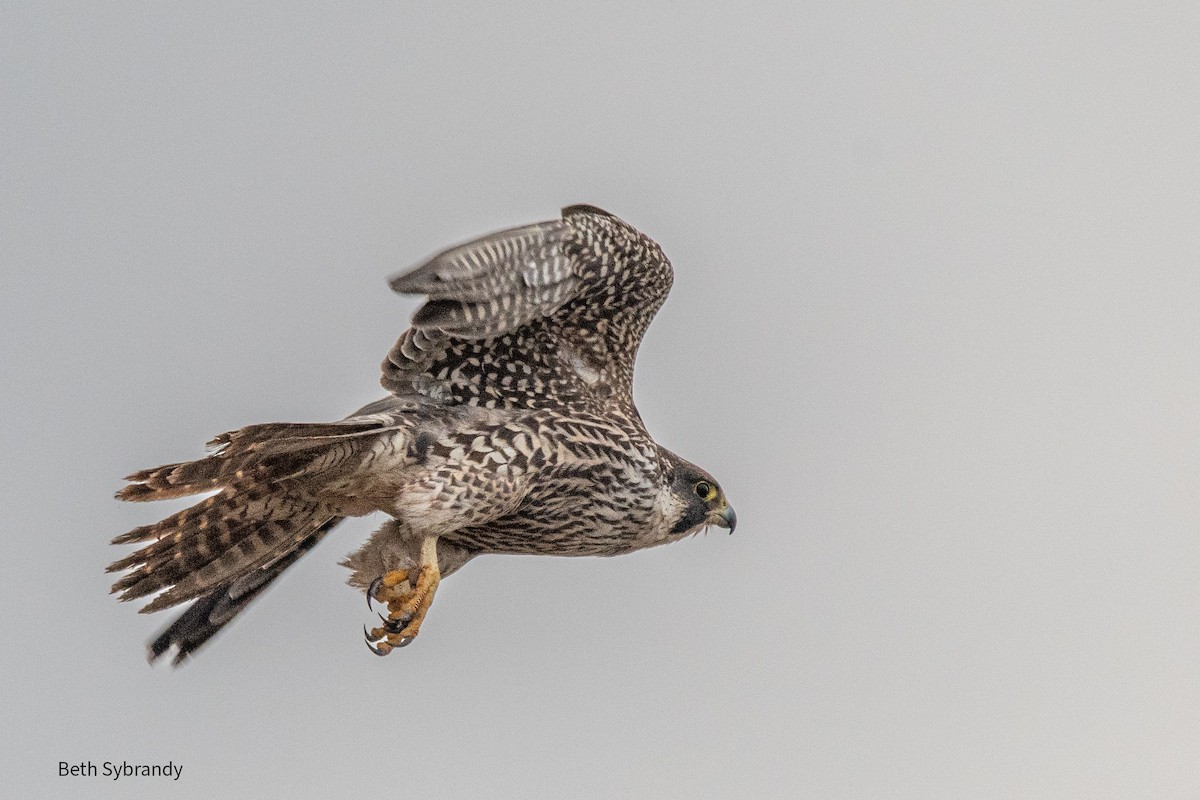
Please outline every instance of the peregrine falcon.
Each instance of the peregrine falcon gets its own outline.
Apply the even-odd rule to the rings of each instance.
[[[150,501],[213,492],[210,497],[161,521],[115,537],[114,544],[146,543],[108,567],[108,572],[128,572],[111,587],[124,601],[155,595],[143,613],[196,601],[148,645],[151,661],[174,647],[176,665],[196,651],[344,518],[382,511],[391,518],[343,563],[351,570],[350,583],[388,608],[380,626],[364,631],[371,651],[383,656],[416,638],[442,578],[482,553],[609,557],[681,539],[713,525],[733,531],[737,517],[714,476],[657,444],[646,429],[632,399],[633,364],[644,333],[672,287],[673,268],[657,243],[613,215],[589,205],[563,208],[560,219],[506,230],[451,248],[389,282],[394,292],[428,296],[381,366],[388,396],[335,423],[260,423],[215,437],[205,458],[135,472],[116,496],[127,501]]]

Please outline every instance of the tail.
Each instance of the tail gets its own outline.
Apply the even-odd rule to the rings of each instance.
[[[284,571],[323,539],[327,532],[343,519],[339,517],[328,522],[283,557],[234,581],[222,585],[200,598],[158,635],[148,646],[148,659],[152,663],[174,646],[176,650],[172,663],[177,667],[206,643],[256,598]]]
[[[149,543],[107,567],[109,572],[131,570],[111,587],[124,602],[162,592],[141,610],[147,613],[201,597],[201,601],[183,615],[151,646],[153,656],[175,643],[192,651],[200,646],[345,516],[346,499],[337,495],[338,481],[358,469],[381,433],[396,429],[394,420],[378,415],[325,424],[272,424],[251,426],[219,436],[209,444],[215,451],[206,458],[138,472],[128,477],[132,483],[116,494],[119,499],[137,501],[168,499],[217,490],[216,494],[153,525],[142,526],[113,539],[114,544]]]

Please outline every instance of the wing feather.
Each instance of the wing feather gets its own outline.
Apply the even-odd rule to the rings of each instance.
[[[437,330],[466,339],[487,338],[519,327],[538,317],[551,315],[573,294],[579,283],[564,252],[563,243],[568,230],[563,222],[551,221],[504,231],[446,250],[423,265],[390,281],[391,288],[399,293],[428,295],[429,300],[414,317],[413,324],[417,329]]]
[[[633,363],[642,335],[666,297],[672,282],[672,266],[655,242],[611,214],[588,205],[563,208],[561,219],[501,231],[448,249],[422,265],[389,281],[393,291],[428,296],[383,364],[383,385],[396,396],[423,395],[440,403],[537,404],[598,393],[630,404]]]

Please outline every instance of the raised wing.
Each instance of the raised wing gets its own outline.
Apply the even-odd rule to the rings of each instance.
[[[427,295],[429,299],[413,317],[413,327],[439,331],[459,338],[476,339],[491,337],[516,329],[534,319],[550,315],[579,291],[580,280],[564,250],[571,228],[563,222],[551,221],[505,231],[447,250],[420,267],[392,279],[389,284],[394,291],[407,294]]]
[[[546,404],[613,400],[631,403],[632,366],[643,334],[670,290],[672,267],[656,243],[613,215],[588,205],[564,208],[560,219],[499,232],[445,251],[418,268],[393,278],[390,285],[396,292],[429,295],[383,365],[383,386],[401,396],[416,392],[439,402],[531,407]]]

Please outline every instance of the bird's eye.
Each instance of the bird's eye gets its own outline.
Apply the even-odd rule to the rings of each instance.
[[[705,501],[710,501],[715,498],[717,493],[715,487],[711,484],[705,481],[699,481],[694,486],[694,491],[697,497]]]

